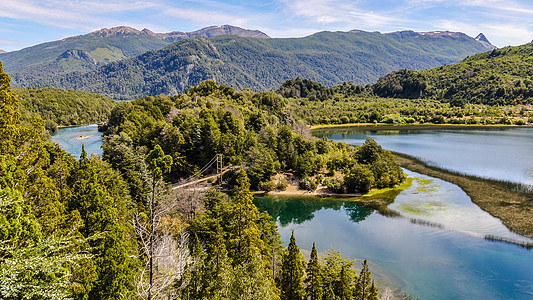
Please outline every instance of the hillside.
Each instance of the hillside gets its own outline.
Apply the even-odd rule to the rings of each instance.
[[[8,53],[0,53],[0,59],[4,65],[4,69],[13,76],[13,85],[17,85],[17,78],[21,78],[26,82],[32,78],[46,77],[55,74],[62,74],[77,71],[86,72],[108,63],[136,56],[150,50],[162,48],[167,45],[180,39],[201,36],[209,37],[226,34],[240,35],[250,37],[268,38],[267,34],[254,30],[250,30],[228,25],[222,26],[213,26],[190,32],[155,33],[147,29],[141,31],[125,26],[101,29],[87,34],[41,44]],[[31,86],[31,82],[25,86]]]
[[[440,100],[461,106],[465,103],[471,103],[497,105],[531,104],[533,95],[533,42],[520,46],[506,47],[475,55],[467,58],[460,63],[416,72],[403,70],[392,73],[379,79],[377,83],[373,85],[373,90],[378,96],[387,97],[410,98],[427,98]]]
[[[402,68],[417,69],[424,69],[457,62],[469,55],[485,51],[485,47],[475,40],[461,33],[450,35],[433,35],[410,32],[383,34],[376,32],[354,31],[350,32],[320,32],[304,38],[262,39],[228,36],[220,36],[209,39],[201,38],[181,40],[162,49],[145,53],[137,57],[108,64],[88,73],[72,73],[61,76],[41,78],[17,78],[18,84],[24,86],[33,85],[50,86],[101,93],[115,99],[131,99],[147,95],[176,94],[207,79],[214,79],[218,82],[238,89],[267,90],[277,89],[285,80],[298,77],[311,79],[329,86],[349,81],[359,84],[366,84],[374,82],[381,76]]]
[[[22,118],[29,121],[33,116],[40,116],[45,122],[45,126],[50,132],[54,132],[58,126],[65,126],[89,124],[105,121],[108,117],[111,110],[116,104],[116,102],[106,97],[96,94],[86,92],[69,90],[63,90],[52,88],[12,88],[19,101],[19,106]]]

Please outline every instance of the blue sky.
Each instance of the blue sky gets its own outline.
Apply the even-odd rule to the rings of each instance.
[[[499,47],[529,43],[533,38],[533,1],[529,0],[354,0],[271,0],[233,1],[203,0],[176,1],[164,0],[48,0],[44,1],[24,0],[0,0],[0,49],[10,51],[49,41],[61,39],[70,36],[84,34],[98,29],[124,25],[139,29],[148,28],[154,32],[193,31],[207,26],[228,24],[262,31],[273,37],[301,37],[320,31],[347,31],[353,29],[386,32],[405,30],[423,31],[446,30],[463,32],[473,37],[482,31],[492,43]]]

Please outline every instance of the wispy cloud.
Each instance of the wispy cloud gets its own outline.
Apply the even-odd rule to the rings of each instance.
[[[283,12],[290,17],[307,19],[308,21],[326,25],[331,24],[344,24],[344,27],[349,26],[362,25],[366,27],[383,25],[399,21],[398,19],[390,15],[386,12],[379,12],[362,9],[357,1],[327,0],[279,0],[284,6]]]
[[[243,26],[250,23],[250,18],[236,15],[213,11],[209,11],[193,9],[188,9],[172,7],[168,7],[160,14],[162,15],[189,20],[198,23],[207,23],[212,25],[221,24],[231,24],[237,26]]]

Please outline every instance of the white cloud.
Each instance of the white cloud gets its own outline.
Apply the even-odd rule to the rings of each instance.
[[[286,15],[293,18],[297,17],[306,19],[310,22],[314,22],[325,25],[334,24],[342,24],[353,28],[370,27],[375,27],[394,23],[399,21],[399,19],[391,16],[388,12],[377,12],[365,10],[360,7],[356,1],[328,0],[323,1],[319,0],[280,0],[280,3],[284,5],[284,11]]]
[[[526,25],[519,25],[500,23],[494,23],[472,24],[448,20],[437,20],[436,24],[446,30],[463,32],[473,37],[475,37],[480,32],[484,33],[490,42],[498,47],[502,47],[512,45],[518,45],[530,42],[533,38],[533,30]]]
[[[199,10],[195,9],[190,9],[173,7],[169,7],[164,9],[164,11],[160,14],[162,15],[189,20],[196,23],[202,23],[212,25],[225,24],[229,24],[237,26],[244,26],[250,23],[251,19],[250,17],[241,17],[236,15],[223,13],[214,11]]]

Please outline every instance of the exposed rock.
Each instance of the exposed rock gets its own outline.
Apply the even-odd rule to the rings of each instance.
[[[475,38],[475,40],[479,42],[485,47],[490,50],[494,49],[498,48],[497,47],[491,44],[483,33],[479,33]]]

